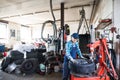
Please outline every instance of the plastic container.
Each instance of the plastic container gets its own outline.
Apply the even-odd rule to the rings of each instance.
[[[5,45],[1,45],[0,43],[0,52],[4,52],[5,50]]]
[[[54,72],[59,72],[60,69],[59,66],[54,66]]]
[[[44,68],[46,68],[44,64],[40,64],[40,68],[41,72],[45,72],[46,69]]]

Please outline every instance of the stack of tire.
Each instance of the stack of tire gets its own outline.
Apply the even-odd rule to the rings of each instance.
[[[31,50],[31,52],[27,52],[26,59],[24,59],[24,54],[16,50],[12,50],[9,55],[9,56],[3,59],[1,66],[3,68],[1,68],[4,72],[5,70],[11,63],[15,63],[15,64],[20,66],[21,73],[22,72],[27,74],[30,73],[28,74],[35,72],[40,62],[41,63],[45,61],[45,60],[43,55],[41,54],[47,50],[41,50],[43,49],[39,50]]]
[[[69,62],[69,65],[71,73],[72,74],[76,76],[80,76],[83,75],[81,76],[86,75],[84,76],[92,74],[95,70],[95,63],[88,59],[76,59],[77,63],[75,63]]]
[[[38,64],[43,63],[45,62],[45,55],[42,54],[47,51],[45,50],[47,49],[36,49],[38,61],[40,63]]]

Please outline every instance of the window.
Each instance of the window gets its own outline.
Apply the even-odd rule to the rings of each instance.
[[[0,23],[0,39],[6,39],[7,37],[7,25],[4,23]]]
[[[22,26],[21,29],[21,41],[27,42],[31,42],[31,28]]]

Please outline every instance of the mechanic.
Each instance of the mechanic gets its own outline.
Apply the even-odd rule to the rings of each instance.
[[[75,60],[77,57],[77,53],[80,58],[84,58],[81,53],[80,49],[79,48],[78,42],[77,42],[79,38],[79,35],[77,33],[73,33],[71,36],[71,40],[70,41],[66,43],[66,53],[64,57],[63,70],[63,80],[68,80],[68,79],[70,75],[70,70],[68,66],[69,61],[74,62],[72,63],[77,63],[77,61]]]

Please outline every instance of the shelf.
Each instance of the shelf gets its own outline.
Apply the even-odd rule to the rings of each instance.
[[[112,23],[112,19],[102,19],[99,23],[97,27],[96,26],[95,30],[103,29],[110,25]]]

